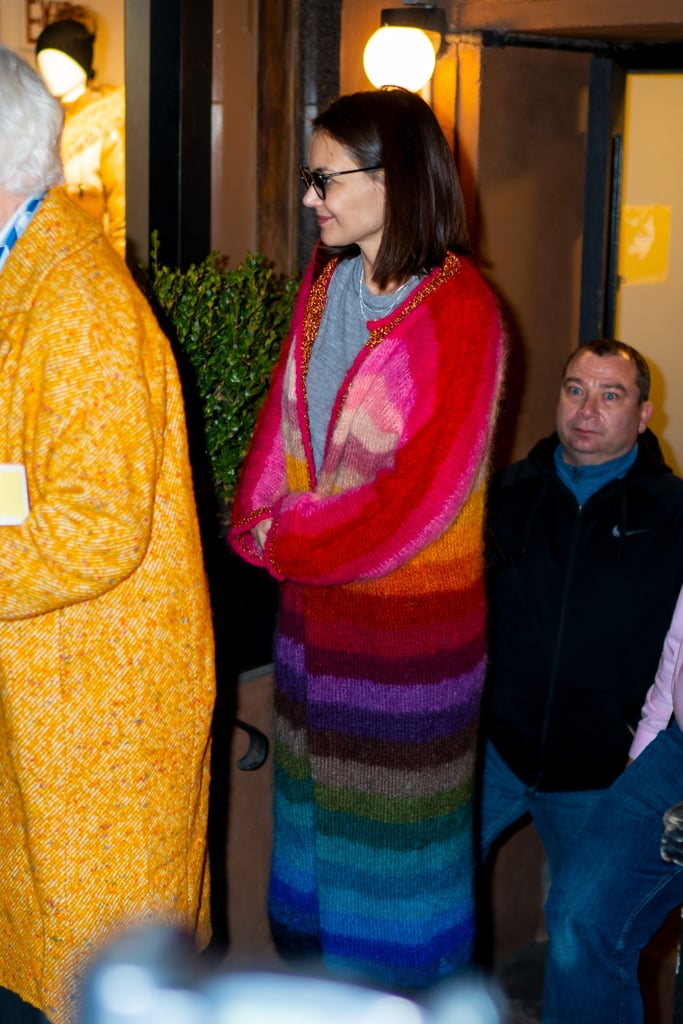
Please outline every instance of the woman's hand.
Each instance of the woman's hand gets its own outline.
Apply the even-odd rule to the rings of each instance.
[[[262,551],[264,550],[268,534],[273,522],[272,518],[261,521],[251,531],[256,542]]]

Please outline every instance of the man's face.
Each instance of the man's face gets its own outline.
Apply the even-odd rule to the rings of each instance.
[[[623,455],[631,450],[639,434],[645,430],[652,413],[651,402],[639,402],[635,363],[625,356],[617,355],[598,356],[589,351],[577,353],[568,366],[561,387],[556,418],[556,429],[562,445],[564,461],[575,466],[598,465]]]

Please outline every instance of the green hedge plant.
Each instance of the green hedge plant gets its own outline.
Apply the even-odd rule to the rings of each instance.
[[[262,254],[251,253],[234,269],[230,269],[218,253],[213,252],[204,261],[185,270],[161,265],[158,258],[159,240],[153,234],[149,267],[144,286],[160,320],[193,373],[195,390],[201,411],[204,442],[214,489],[220,504],[228,504],[233,496],[241,465],[248,449],[257,416],[269,385],[272,370],[280,352],[289,325],[299,281],[297,277],[277,274]]]

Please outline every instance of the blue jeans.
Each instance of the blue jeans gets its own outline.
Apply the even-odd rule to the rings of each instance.
[[[49,1024],[47,1017],[35,1007],[25,1002],[17,995],[4,987],[0,987],[0,1021],[4,1024]]]
[[[552,955],[547,966],[543,1024],[639,1024],[644,1018],[637,973],[640,952],[661,925],[670,911],[683,902],[683,868],[661,860],[662,815],[669,807],[683,801],[683,733],[675,726],[660,733],[605,794],[583,832],[582,839],[554,878],[546,908],[546,918]]]
[[[605,791],[544,792],[533,789],[522,782],[508,767],[491,743],[486,744],[481,792],[480,817],[481,860],[485,861],[492,845],[505,831],[529,814],[533,821],[547,857],[551,878],[553,877]]]

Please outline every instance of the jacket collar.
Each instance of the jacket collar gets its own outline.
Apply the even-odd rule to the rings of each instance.
[[[623,479],[631,479],[638,476],[654,476],[673,472],[666,463],[656,435],[647,427],[643,434],[639,435],[637,442],[638,452],[635,462]],[[539,441],[529,452],[529,460],[537,466],[543,472],[556,477],[556,472],[554,464],[554,453],[559,443],[558,435],[554,433]]]

